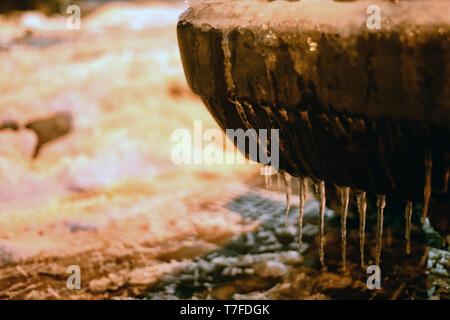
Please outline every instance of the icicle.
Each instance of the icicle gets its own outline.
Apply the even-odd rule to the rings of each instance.
[[[286,190],[286,209],[285,222],[285,226],[289,225],[288,224],[288,217],[290,209],[291,188],[291,177],[287,172],[283,172],[283,174]]]
[[[448,183],[450,176],[450,169],[448,166],[445,171],[444,178],[444,187],[443,192],[446,193],[448,192]]]
[[[410,254],[410,235],[411,227],[412,207],[412,201],[407,201],[405,209],[405,216],[406,226],[405,230],[406,248],[406,253],[409,254]]]
[[[325,214],[326,202],[325,185],[324,181],[321,181],[318,187],[316,184],[317,197],[320,204],[320,212],[318,221],[319,227],[320,244],[319,245],[319,256],[322,267],[325,267],[324,258],[324,226]]]
[[[271,189],[272,187],[272,168],[271,166],[267,166],[268,182],[268,188]]]
[[[341,189],[340,188],[341,194],[341,203],[342,207],[341,216],[341,232],[342,242],[341,244],[342,248],[342,260],[343,270],[346,270],[346,237],[347,235],[346,224],[348,212],[349,199],[350,189],[349,187],[345,187]]]
[[[265,181],[265,188],[268,189],[269,189],[269,177],[268,166],[264,166],[263,170]]]
[[[268,189],[268,177],[266,167],[263,168],[264,178],[265,184],[265,188]]]
[[[272,187],[272,179],[273,171],[271,166],[265,166],[264,175],[265,173],[265,181],[266,189],[271,189]]]
[[[385,195],[377,195],[377,235],[376,256],[376,265],[379,266],[380,259],[382,246],[383,221],[384,209],[386,204],[386,200]]]
[[[429,204],[429,202],[431,195],[431,186],[432,164],[432,155],[431,151],[427,151],[425,155],[425,159],[424,163],[425,169],[425,178],[424,197],[423,214],[422,219],[422,223],[425,223],[425,220],[427,216]]]
[[[304,178],[300,177],[299,179],[298,177],[300,190],[299,193],[299,251],[301,251],[302,247],[302,242],[303,226],[304,206],[306,202],[308,189],[307,191],[307,182],[306,178]]]
[[[365,234],[366,212],[367,207],[366,198],[366,192],[359,192],[357,195],[357,203],[359,215],[359,227],[360,245],[361,263],[361,267],[364,268],[365,264],[364,260],[364,256]]]

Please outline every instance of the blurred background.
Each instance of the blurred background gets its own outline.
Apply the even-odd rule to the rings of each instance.
[[[430,261],[421,228],[413,228],[412,255],[408,257],[397,247],[403,231],[386,231],[385,261],[403,261],[402,265],[386,262],[384,270],[394,279],[386,284],[382,293],[368,290],[365,284],[366,273],[360,269],[357,213],[349,212],[349,268],[355,272],[343,275],[339,270],[340,256],[339,219],[331,210],[327,210],[327,272],[319,272],[317,250],[317,203],[311,200],[306,209],[302,254],[298,249],[298,182],[294,180],[289,226],[284,226],[285,203],[283,183],[275,175],[266,187],[257,165],[217,165],[175,166],[171,160],[173,130],[184,128],[193,131],[195,121],[202,121],[203,130],[218,127],[199,99],[187,87],[177,46],[176,25],[179,16],[189,5],[183,1],[135,1],[1,0],[0,8],[0,299],[103,299],[132,297],[160,299],[191,298],[242,299],[419,298],[449,294],[445,283],[437,283],[439,261],[448,261],[448,251],[436,251]],[[67,28],[67,6],[76,4],[81,7],[81,29]],[[67,286],[67,267],[77,265],[81,271],[81,289],[72,291]],[[368,263],[373,263],[375,236],[367,236]],[[426,263],[437,271],[424,276],[422,266]],[[442,240],[429,231],[436,247],[442,246]],[[368,230],[375,225],[369,216]]]

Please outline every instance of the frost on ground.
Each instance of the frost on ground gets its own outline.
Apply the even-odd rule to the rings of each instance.
[[[21,126],[33,119],[45,118],[57,112],[69,112],[73,117],[73,132],[45,146],[36,160],[31,160],[36,141],[34,133],[28,130],[1,130],[0,138],[0,299],[96,299],[136,296],[163,274],[184,266],[186,261],[216,249],[233,237],[251,230],[255,225],[223,207],[223,202],[248,189],[244,183],[257,170],[256,166],[175,167],[170,160],[171,134],[177,128],[193,129],[193,120],[201,120],[205,129],[217,127],[199,99],[191,93],[186,84],[176,42],[175,25],[178,13],[184,10],[186,4],[121,4],[105,5],[90,16],[83,17],[83,28],[78,31],[67,29],[64,17],[48,18],[34,11],[11,17],[0,16],[0,92],[8,92],[0,96],[1,111],[0,122],[13,120]],[[68,290],[66,269],[73,264],[81,267],[81,290]]]

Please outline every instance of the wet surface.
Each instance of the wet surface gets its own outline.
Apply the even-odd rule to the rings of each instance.
[[[386,208],[385,230],[381,258],[381,290],[369,290],[366,283],[370,274],[360,267],[359,234],[358,229],[359,221],[357,213],[349,212],[347,242],[347,272],[342,272],[342,261],[340,223],[340,217],[327,209],[325,223],[325,268],[321,269],[318,251],[319,241],[317,224],[319,208],[317,201],[310,201],[305,205],[302,255],[298,251],[298,206],[291,207],[288,228],[284,226],[285,204],[255,193],[248,193],[227,204],[227,208],[241,214],[247,219],[258,220],[261,225],[256,231],[245,234],[235,239],[222,248],[200,258],[173,273],[163,276],[161,280],[149,288],[143,298],[154,299],[407,299],[448,298],[449,284],[445,265],[448,264],[447,252],[425,247],[424,234],[418,225],[412,225],[411,255],[405,254],[404,225]],[[376,212],[368,211],[368,225],[366,239],[366,265],[375,264],[376,250]],[[418,223],[418,212],[413,222]],[[432,270],[436,263],[440,265]],[[432,294],[439,291],[439,295]]]

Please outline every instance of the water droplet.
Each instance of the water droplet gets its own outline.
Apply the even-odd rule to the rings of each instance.
[[[307,43],[309,47],[309,51],[313,52],[317,50],[318,45],[317,42],[313,41],[309,36],[307,39]]]
[[[274,46],[277,44],[278,38],[272,31],[273,30],[269,30],[262,38],[262,44],[268,46]]]

